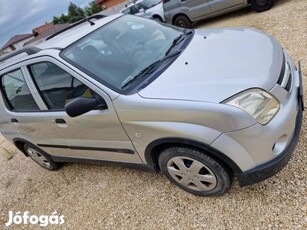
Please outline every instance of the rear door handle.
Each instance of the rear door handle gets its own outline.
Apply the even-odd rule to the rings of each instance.
[[[20,124],[18,120],[19,119],[13,118],[11,118],[11,122],[15,125],[18,126]]]
[[[19,119],[14,118],[13,119],[12,117],[11,122],[16,123],[20,122],[17,120]]]

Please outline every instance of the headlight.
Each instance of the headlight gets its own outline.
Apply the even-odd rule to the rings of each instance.
[[[223,102],[225,104],[234,106],[241,109],[252,116],[253,118],[257,120],[260,124],[265,125],[270,122],[275,115],[276,115],[280,108],[280,104],[277,99],[267,92],[261,89],[252,89],[245,91],[238,94]]]

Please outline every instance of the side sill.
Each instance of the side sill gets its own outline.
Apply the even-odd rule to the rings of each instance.
[[[103,165],[118,166],[133,169],[146,172],[156,172],[154,168],[154,167],[151,166],[147,164],[141,164],[125,162],[119,162],[109,161],[90,159],[77,158],[63,157],[53,156],[49,155],[53,161],[58,162],[62,162],[81,163],[85,163],[92,164]]]

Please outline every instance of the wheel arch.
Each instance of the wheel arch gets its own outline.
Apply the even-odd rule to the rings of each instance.
[[[28,157],[28,155],[25,151],[24,149],[24,145],[27,144],[36,146],[36,145],[24,139],[20,138],[14,138],[13,141],[14,145],[27,157]]]
[[[158,18],[163,22],[164,21],[162,17],[160,17],[162,16],[158,14],[154,14],[150,17],[154,18]]]
[[[52,159],[54,158],[49,154],[47,153],[35,144],[31,142],[21,138],[14,138],[13,141],[14,145],[27,157],[28,157],[28,155],[24,149],[24,146],[25,144],[32,145],[34,146],[45,154]]]
[[[266,0],[269,1],[271,2],[267,2],[270,4],[265,7],[258,6],[260,7],[258,7],[255,2],[257,0],[248,0],[248,4],[251,5],[252,9],[255,11],[259,12],[263,12],[268,10],[272,8],[275,2],[275,0]]]
[[[22,152],[27,158],[28,156],[28,155],[24,150],[24,145],[27,143],[31,143],[23,139],[19,138],[15,138],[14,137],[13,142],[16,148]]]
[[[159,155],[163,149],[169,148],[170,147],[177,146],[193,148],[205,153],[223,163],[227,166],[236,174],[242,173],[242,171],[236,163],[226,155],[219,151],[204,143],[188,139],[180,138],[161,138],[163,139],[158,139],[152,142],[146,147],[145,152],[145,159],[147,163],[147,164],[151,165],[156,169],[154,170],[159,171],[158,160]]]

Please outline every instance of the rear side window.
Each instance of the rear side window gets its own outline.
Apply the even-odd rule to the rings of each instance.
[[[74,98],[82,96],[85,97],[93,97],[92,91],[86,86],[61,68],[54,64],[50,62],[41,62],[29,66],[29,69],[35,83],[44,101],[50,110],[64,110],[65,104]]]
[[[1,81],[1,86],[4,96],[7,101],[7,103],[6,103],[10,108],[10,110],[17,111],[39,111],[39,108],[36,103],[26,83],[23,75],[21,70],[19,69],[14,71],[13,71],[2,76]]]

